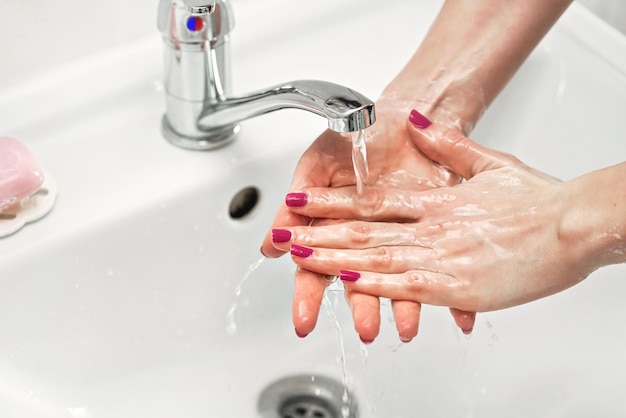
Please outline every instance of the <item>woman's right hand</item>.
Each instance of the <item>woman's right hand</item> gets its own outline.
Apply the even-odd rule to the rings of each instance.
[[[457,184],[459,180],[457,176],[426,157],[417,149],[410,135],[413,131],[408,120],[409,111],[394,101],[382,99],[377,104],[377,123],[367,130],[367,144],[370,186],[390,187],[416,191]],[[293,208],[306,203],[299,199],[298,191],[313,187],[327,187],[332,188],[355,186],[356,181],[352,164],[352,144],[350,139],[330,131],[325,131],[303,155],[297,166],[290,192],[290,197],[280,209],[262,247],[262,253],[269,257],[278,257],[289,251],[290,237],[283,232],[294,226],[325,225],[342,222],[341,219],[328,220],[324,213],[318,213],[313,217],[293,212]],[[298,267],[295,274],[295,287],[292,311],[294,325],[298,336],[308,335],[315,327],[324,291],[333,277]],[[372,342],[378,334],[380,323],[380,303],[377,297],[350,290],[345,293],[347,301],[352,310],[356,331],[364,342]],[[417,334],[420,311],[419,302],[396,300],[391,303],[401,340],[409,341]],[[472,331],[475,314],[453,310],[452,314],[458,326],[465,332]]]

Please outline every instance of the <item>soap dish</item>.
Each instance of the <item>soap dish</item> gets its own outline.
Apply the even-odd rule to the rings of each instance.
[[[0,238],[13,234],[29,223],[37,220],[48,214],[54,205],[57,193],[57,185],[54,179],[46,173],[44,176],[44,182],[37,191],[17,204],[0,212]]]
[[[34,156],[26,146],[16,139],[7,137],[0,137],[0,238],[12,234],[28,223],[36,220],[47,214],[55,203],[57,189],[56,183],[49,175],[45,175]]]

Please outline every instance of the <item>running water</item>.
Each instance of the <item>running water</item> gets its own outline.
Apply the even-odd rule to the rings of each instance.
[[[343,336],[340,324],[333,307],[336,306],[338,299],[338,295],[335,291],[333,294],[335,299],[334,306],[329,297],[329,293],[325,291],[322,302],[329,320],[334,327],[339,345],[340,351],[338,361],[339,361],[342,373],[342,381],[344,389],[344,392],[342,396],[342,400],[343,404],[341,410],[341,414],[342,418],[346,418],[350,417],[350,408],[351,402],[348,393],[348,384],[347,369],[345,348]]]
[[[340,324],[333,307],[338,303],[338,291],[343,289],[330,286],[324,294],[323,303],[326,313],[335,330],[339,347],[339,361],[342,373],[342,381],[344,388],[344,392],[342,396],[343,404],[341,410],[341,418],[349,418],[351,415],[351,409],[352,403],[348,391],[348,381],[345,346],[343,335]],[[367,161],[366,142],[366,133],[362,130],[351,135],[352,147],[352,159],[356,182],[357,193],[359,197],[363,196],[366,192],[369,172]],[[227,325],[226,330],[228,334],[232,335],[236,333],[237,329],[235,318],[235,313],[237,309],[237,298],[241,295],[243,286],[254,271],[258,269],[265,259],[264,256],[248,267],[234,291],[236,298],[227,313]],[[363,345],[360,351],[362,361],[365,366],[367,363],[367,348]],[[335,300],[333,305],[328,294],[333,294]],[[376,410],[372,403],[369,410]]]
[[[356,180],[357,193],[359,197],[363,197],[367,189],[367,184],[369,175],[369,171],[367,161],[366,138],[365,131],[363,130],[358,132],[352,133],[352,159]]]
[[[258,269],[265,259],[265,257],[261,257],[260,259],[253,263],[249,266],[235,289],[234,293],[236,298],[231,307],[227,313],[227,325],[226,330],[228,334],[232,335],[236,333],[237,327],[234,316],[237,308],[237,300],[242,292],[242,288],[245,283],[249,278],[254,271]]]

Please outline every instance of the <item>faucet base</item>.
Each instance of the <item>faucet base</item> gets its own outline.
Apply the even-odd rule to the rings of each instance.
[[[240,131],[240,126],[235,124],[209,131],[204,131],[205,135],[193,137],[181,134],[173,129],[165,114],[162,119],[162,132],[164,137],[171,143],[177,146],[185,149],[198,151],[215,149],[226,145],[234,140]]]

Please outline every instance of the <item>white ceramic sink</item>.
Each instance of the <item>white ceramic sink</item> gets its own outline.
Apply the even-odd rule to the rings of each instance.
[[[0,133],[25,140],[59,186],[57,206],[47,217],[0,241],[0,416],[21,418],[256,417],[258,394],[273,381],[287,375],[324,375],[342,381],[339,344],[334,323],[323,312],[317,330],[303,341],[295,336],[291,322],[292,265],[290,259],[266,260],[243,286],[239,298],[234,292],[248,266],[260,258],[259,245],[288,187],[296,160],[326,124],[321,118],[295,111],[279,112],[243,123],[242,134],[234,144],[205,154],[176,149],[160,137],[160,120],[164,107],[160,89],[161,45],[156,32],[153,39],[93,56],[24,85],[0,93]],[[411,344],[400,346],[392,322],[384,320],[381,336],[363,352],[341,297],[333,310],[344,333],[348,385],[359,401],[361,417],[616,417],[626,415],[622,391],[626,387],[625,266],[615,266],[598,271],[578,287],[548,299],[509,310],[479,315],[473,336],[461,336],[445,309],[428,307],[423,311],[420,335]],[[622,161],[626,155],[626,40],[574,4],[485,116],[474,136],[487,145],[512,152],[530,165],[564,179]],[[300,2],[272,0],[235,3],[237,25],[233,35],[235,88],[239,93],[298,78],[318,78],[345,84],[374,98],[410,56],[438,9],[436,2],[394,0],[384,4],[371,0]],[[260,201],[248,216],[234,221],[227,212],[233,195],[249,185],[260,189]],[[228,312],[235,303],[236,333],[228,334]]]

